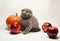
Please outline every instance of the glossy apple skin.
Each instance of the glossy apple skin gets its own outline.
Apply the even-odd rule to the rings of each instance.
[[[50,27],[47,29],[47,33],[50,38],[55,38],[57,36],[58,32],[58,28],[56,27]]]
[[[47,22],[45,22],[42,26],[43,31],[46,32],[47,32],[48,27],[52,27],[51,23]]]
[[[13,24],[12,22],[11,28],[10,26],[11,32],[12,34],[16,34],[20,33],[20,32],[22,28],[21,29],[21,24],[16,22],[14,22]]]

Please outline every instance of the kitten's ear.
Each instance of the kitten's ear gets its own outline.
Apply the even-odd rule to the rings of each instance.
[[[24,11],[23,9],[22,11]]]

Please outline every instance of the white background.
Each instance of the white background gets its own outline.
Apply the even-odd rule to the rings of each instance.
[[[60,28],[59,29],[60,25],[60,0],[0,0],[0,41],[59,41],[60,39],[60,37],[59,32],[58,35],[59,38],[57,39],[52,39],[48,38],[47,34],[42,31],[42,28],[40,32],[34,33],[30,33],[26,35],[24,35],[21,33],[17,35],[11,35],[8,33],[10,32],[5,29],[6,27],[6,23],[5,25],[6,19],[7,17],[12,14],[13,15],[15,15],[16,11],[19,15],[21,14],[21,10],[24,8],[28,8],[32,10],[33,12],[33,14],[37,19],[39,23],[40,29],[42,25],[44,22],[49,22],[54,26],[58,27],[59,30]]]

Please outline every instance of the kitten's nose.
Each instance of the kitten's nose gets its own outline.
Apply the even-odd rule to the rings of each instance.
[[[29,16],[29,14],[26,15]]]

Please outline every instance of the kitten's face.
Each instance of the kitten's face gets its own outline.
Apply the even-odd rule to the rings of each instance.
[[[32,11],[29,9],[22,9],[21,16],[23,19],[28,19],[32,17]]]

